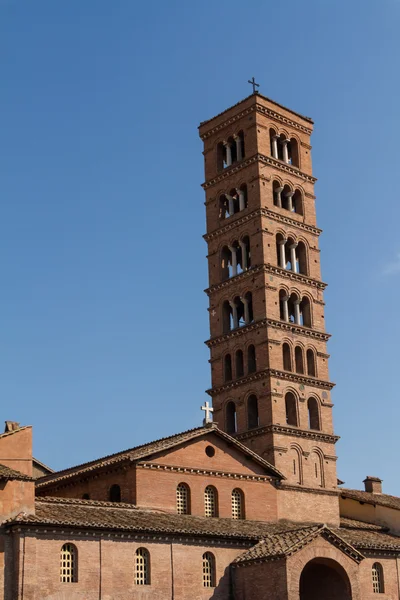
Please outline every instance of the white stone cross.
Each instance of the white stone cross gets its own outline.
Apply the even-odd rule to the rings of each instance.
[[[205,425],[209,423],[212,423],[211,415],[213,412],[213,408],[211,407],[210,406],[208,401],[206,401],[204,406],[201,406],[201,410],[205,411],[205,417],[203,420],[203,425]]]

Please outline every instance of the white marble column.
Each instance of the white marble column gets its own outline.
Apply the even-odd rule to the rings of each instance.
[[[286,269],[286,258],[285,249],[286,239],[282,239],[278,241],[279,246],[279,250],[280,264],[279,266],[283,269]]]
[[[237,307],[234,301],[229,301],[229,303],[232,309],[233,327],[234,329],[238,328],[238,322]]]
[[[239,209],[240,211],[244,210],[245,206],[245,195],[244,191],[238,188],[236,188],[236,191],[238,195],[239,199]]]
[[[278,159],[278,141],[279,137],[278,135],[274,135],[272,138],[272,154],[273,158]]]
[[[291,212],[293,212],[293,204],[292,199],[295,192],[293,191],[291,191],[285,194],[286,199],[287,197],[287,202],[288,210]]]
[[[297,261],[296,250],[298,243],[297,245],[297,242],[292,244],[289,247],[290,251],[291,261],[292,271],[296,273],[298,272],[297,265]]]
[[[225,194],[225,196],[228,201],[228,208],[229,216],[232,216],[234,213],[234,204],[233,197],[228,194]]]
[[[237,161],[241,161],[243,157],[242,154],[242,145],[240,136],[234,136],[234,138],[236,145],[236,151]]]
[[[236,248],[232,246],[228,246],[228,247],[231,252],[231,258],[232,272],[232,276],[238,275],[237,274],[237,248]]]
[[[301,324],[301,316],[300,307],[301,299],[296,299],[294,302],[294,303],[295,323],[299,325]]]
[[[232,159],[231,144],[226,141],[224,141],[223,144],[225,148],[226,154],[226,163],[227,167],[231,166],[232,164]]]
[[[289,322],[289,317],[288,302],[289,298],[288,296],[284,296],[283,298],[282,296],[283,308],[283,320],[287,322]]]
[[[242,256],[242,267],[243,271],[247,270],[248,268],[248,261],[247,248],[246,244],[242,241],[239,241],[239,244],[241,248]]]
[[[283,155],[283,160],[285,163],[289,163],[288,146],[288,144],[290,140],[286,139],[282,141]]]
[[[240,299],[242,302],[244,306],[244,320],[246,325],[250,323],[249,304],[248,298],[242,297]]]

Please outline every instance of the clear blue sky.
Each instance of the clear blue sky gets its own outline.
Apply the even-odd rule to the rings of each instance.
[[[396,173],[400,161],[399,80],[399,37],[400,1],[392,0],[179,1],[89,0],[0,0],[0,125],[1,135],[0,156],[1,396],[1,417],[34,425],[34,455],[58,469],[201,424],[199,407],[209,386],[207,297],[202,291],[207,285],[202,154],[196,126],[251,93],[247,80],[254,75],[261,84],[260,92],[314,119],[313,156],[319,226],[325,230],[321,239],[323,279],[328,282],[326,320],[330,334],[331,378],[337,385],[333,393],[336,432],[343,437],[338,445],[338,475],[350,486],[360,487],[366,474],[381,476],[387,493],[400,494],[397,463],[400,402],[398,389],[400,276],[399,193]]]

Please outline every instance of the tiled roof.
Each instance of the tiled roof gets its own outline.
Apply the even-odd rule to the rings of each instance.
[[[247,552],[237,558],[234,562],[238,563],[268,558],[274,558],[283,557],[289,554],[299,546],[303,545],[304,541],[311,536],[321,530],[321,526],[316,525],[305,527],[270,535],[262,540]]]
[[[358,490],[346,489],[340,489],[341,494],[340,494],[342,498],[347,498],[370,504],[385,506],[391,508],[395,509],[400,510],[400,497],[393,496],[385,494],[380,494],[367,492]]]
[[[50,474],[38,479],[36,484],[39,489],[47,487],[56,482],[62,481],[79,475],[123,461],[136,461],[144,459],[160,452],[165,451],[174,447],[202,436],[214,433],[225,440],[265,468],[271,475],[280,479],[284,479],[284,476],[273,466],[238,441],[219,429],[216,425],[209,427],[200,427],[177,434],[126,450],[86,463],[70,468]]]
[[[354,529],[349,528],[334,529],[333,531],[349,544],[361,551],[361,552],[366,549],[377,549],[390,550],[398,552],[400,551],[400,537],[386,532],[380,531],[367,530],[366,528]]]
[[[33,481],[33,478],[29,477],[28,475],[24,474],[21,472],[13,469],[4,465],[0,464],[0,480],[20,480]]]
[[[353,519],[342,517],[340,521],[340,527],[348,529],[368,530],[372,531],[385,532],[389,531],[390,528],[379,525],[365,522]]]

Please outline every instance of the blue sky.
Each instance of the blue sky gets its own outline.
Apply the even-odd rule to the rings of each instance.
[[[201,424],[199,407],[209,386],[207,298],[202,291],[207,284],[202,154],[196,126],[251,93],[247,80],[255,75],[262,93],[314,119],[313,160],[317,198],[318,225],[325,231],[321,239],[323,279],[330,284],[325,296],[327,329],[333,336],[329,346],[331,379],[337,383],[333,396],[336,432],[343,437],[338,445],[338,475],[350,486],[360,487],[366,474],[383,477],[385,492],[400,494],[397,474],[399,395],[397,390],[400,286],[399,196],[396,172],[400,158],[399,84],[399,2],[395,0],[212,1],[192,2],[181,0],[138,2],[131,0],[0,0],[0,74],[3,84],[0,99],[0,171],[1,217],[0,221],[1,331],[0,343],[2,417],[34,426],[34,455],[58,469]]]

